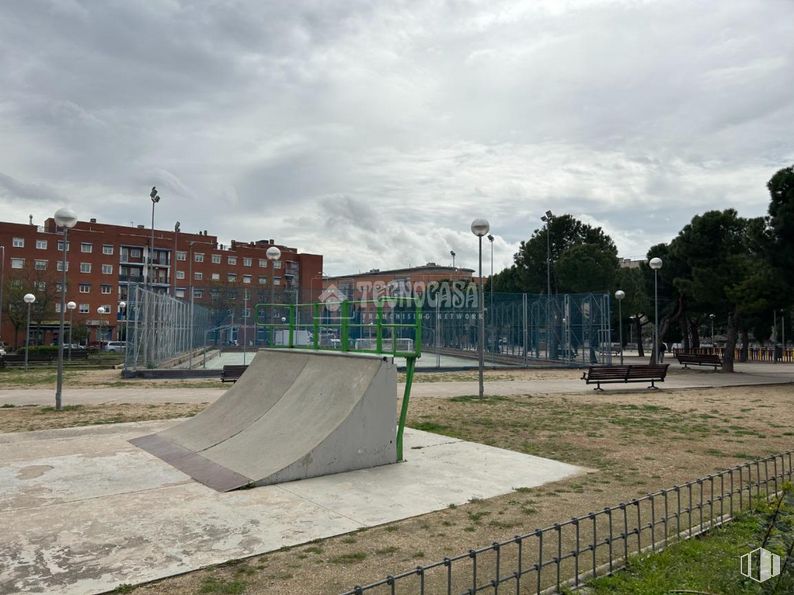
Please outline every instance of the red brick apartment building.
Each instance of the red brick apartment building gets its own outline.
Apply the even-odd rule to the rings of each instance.
[[[361,299],[370,300],[389,295],[422,295],[430,283],[445,281],[462,281],[467,282],[473,279],[474,269],[436,265],[438,264],[431,262],[423,266],[382,271],[376,268],[364,273],[323,278],[323,285],[326,292],[339,292],[340,297],[357,300]],[[329,300],[334,296],[328,295]]]
[[[209,302],[213,288],[249,290],[253,299],[274,290],[278,299],[308,301],[317,300],[321,290],[323,256],[303,253],[268,239],[251,242],[232,241],[229,245],[218,244],[217,237],[204,232],[194,233],[155,229],[150,272],[146,270],[152,235],[150,228],[106,224],[92,220],[79,222],[68,234],[67,257],[67,301],[74,301],[78,306],[72,314],[75,327],[87,326],[89,341],[105,340],[118,339],[120,303],[127,300],[129,285],[145,283],[148,275],[153,289],[181,299],[186,299],[192,286],[196,303]],[[62,277],[63,233],[51,217],[41,225],[0,222],[0,283],[3,287],[0,305],[0,339],[11,346],[24,344],[27,311],[21,296],[32,292],[38,299],[31,309],[31,342],[49,344],[57,339]],[[281,251],[280,261],[268,261],[265,250],[275,244]],[[97,308],[104,307],[110,314],[98,315]]]

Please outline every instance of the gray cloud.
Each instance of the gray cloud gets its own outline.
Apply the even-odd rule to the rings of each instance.
[[[794,5],[785,1],[699,3],[586,0],[430,2],[236,2],[33,0],[4,5],[0,28],[1,219],[25,221],[29,211],[43,219],[61,203],[71,201],[83,217],[122,223],[148,220],[148,189],[156,184],[162,193],[156,220],[167,229],[178,219],[186,230],[210,229],[225,239],[272,238],[326,256],[328,273],[448,260],[453,248],[462,266],[473,266],[477,245],[467,226],[475,216],[491,219],[497,268],[509,264],[518,243],[539,226],[542,211],[568,212],[603,226],[614,237],[623,255],[641,257],[649,245],[670,239],[697,211],[733,206],[746,215],[763,214],[768,200],[763,185],[776,169],[793,163]]]

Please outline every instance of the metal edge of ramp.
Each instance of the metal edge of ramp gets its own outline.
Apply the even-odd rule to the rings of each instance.
[[[241,488],[251,484],[254,480],[207,459],[199,454],[172,442],[156,434],[152,434],[129,440],[130,443],[155,456],[199,482],[217,491],[225,492]]]

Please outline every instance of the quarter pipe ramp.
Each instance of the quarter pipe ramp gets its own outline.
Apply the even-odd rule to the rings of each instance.
[[[244,374],[223,396],[198,415],[162,432],[133,439],[132,443],[167,462],[202,483],[219,491],[227,491],[250,485],[264,485],[392,463],[397,461],[395,440],[396,416],[396,367],[385,359],[336,353],[263,350],[258,353]]]

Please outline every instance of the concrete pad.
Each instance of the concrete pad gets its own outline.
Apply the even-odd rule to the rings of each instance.
[[[125,424],[2,435],[0,445],[0,592],[90,593],[112,589],[122,583],[138,583],[355,530],[466,503],[471,498],[487,498],[510,492],[514,488],[536,486],[587,471],[581,468],[536,457],[412,430],[405,431],[407,462],[223,494],[190,480],[186,475],[127,442],[130,438],[162,429],[174,421]]]

